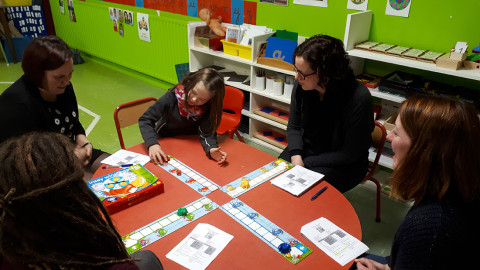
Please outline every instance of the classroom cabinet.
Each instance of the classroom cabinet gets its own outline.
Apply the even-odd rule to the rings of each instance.
[[[261,47],[273,33],[257,36],[253,38],[250,55],[249,59],[244,58],[225,53],[222,51],[217,51],[201,46],[195,39],[195,31],[197,27],[205,26],[205,22],[192,22],[188,24],[189,45],[189,67],[191,72],[196,71],[202,68],[213,66],[222,67],[229,71],[233,71],[239,75],[246,75],[247,79],[243,82],[237,82],[226,79],[225,84],[235,87],[244,91],[245,97],[245,104],[242,113],[242,120],[246,125],[240,128],[241,135],[246,139],[280,153],[283,149],[272,143],[259,139],[254,135],[267,129],[279,134],[286,135],[286,125],[254,113],[254,110],[266,106],[271,106],[289,112],[290,95],[275,95],[272,88],[268,88],[258,91],[255,78],[258,72],[263,72],[271,76],[276,75],[286,77],[295,75],[294,71],[261,64],[257,63],[257,56]]]

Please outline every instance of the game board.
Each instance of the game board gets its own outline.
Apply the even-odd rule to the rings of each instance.
[[[278,159],[242,177],[237,179],[231,183],[224,186],[220,189],[229,195],[234,198],[268,180],[289,169],[293,167],[292,164],[282,159]]]
[[[159,165],[162,168],[169,172],[174,176],[195,190],[199,193],[204,196],[218,189],[220,187],[207,178],[176,159],[172,156],[169,155],[170,160],[166,163]]]
[[[140,164],[136,164],[126,168],[103,176],[89,181],[88,180],[87,185],[102,202],[110,213],[112,214],[133,205],[164,192],[164,183]]]
[[[294,264],[298,263],[311,253],[313,251],[273,223],[245,204],[237,199],[235,199],[221,206],[222,210],[237,221],[272,248],[288,260]],[[280,250],[281,245],[289,247],[287,252],[282,253]]]
[[[139,229],[122,237],[122,239],[129,254],[141,249],[166,236],[180,228],[218,208],[218,205],[207,198],[203,197],[184,207],[188,213],[184,216],[179,216],[178,213],[180,209],[173,212]]]

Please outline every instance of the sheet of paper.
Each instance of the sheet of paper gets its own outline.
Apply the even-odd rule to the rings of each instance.
[[[305,225],[301,229],[301,234],[308,239],[329,256],[343,266],[365,252],[369,249],[366,245],[351,235],[347,233],[326,218],[322,217]]]
[[[455,48],[455,52],[459,53],[463,53],[466,52],[468,47],[467,42],[462,42],[458,41],[456,44]]]
[[[227,245],[233,238],[233,236],[211,225],[203,223],[199,223],[190,234],[166,255],[166,257],[176,262],[189,269],[205,269]]]
[[[300,195],[313,185],[324,177],[324,175],[307,169],[301,166],[294,166],[293,168],[277,177],[271,180],[272,184],[281,188],[291,193],[296,196]]]
[[[127,164],[141,164],[142,166],[149,162],[150,160],[149,156],[140,154],[126,150],[122,149],[101,161],[103,162],[102,163],[114,166],[119,166]]]

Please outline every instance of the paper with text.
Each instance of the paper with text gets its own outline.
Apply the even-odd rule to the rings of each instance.
[[[343,266],[365,252],[369,249],[365,244],[346,232],[324,217],[322,217],[305,225],[301,229],[301,234],[313,243],[319,248],[336,261]]]
[[[190,234],[166,255],[166,257],[176,262],[189,269],[205,269],[227,245],[233,238],[233,236],[211,225],[203,223],[199,223]]]

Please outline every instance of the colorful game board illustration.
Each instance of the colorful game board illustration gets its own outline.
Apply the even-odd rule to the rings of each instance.
[[[195,171],[172,156],[169,156],[170,159],[168,163],[161,164],[159,166],[169,172],[174,176],[204,196],[218,189],[220,187],[207,178]]]
[[[122,237],[124,243],[129,254],[141,249],[164,237],[182,227],[218,208],[218,205],[207,198],[203,197],[190,204],[171,213],[137,230]]]
[[[282,159],[278,159],[244,176],[221,188],[221,190],[225,192],[229,195],[234,198],[242,194],[264,182],[293,167],[292,164]]]
[[[279,227],[239,200],[235,199],[221,206],[222,210],[241,224],[251,232],[291,262],[295,264],[302,260],[312,252],[312,250],[303,244]]]
[[[123,169],[86,182],[88,186],[102,202],[108,210],[110,214],[117,212],[132,205],[164,192],[164,187],[163,182],[140,164],[136,164]]]

